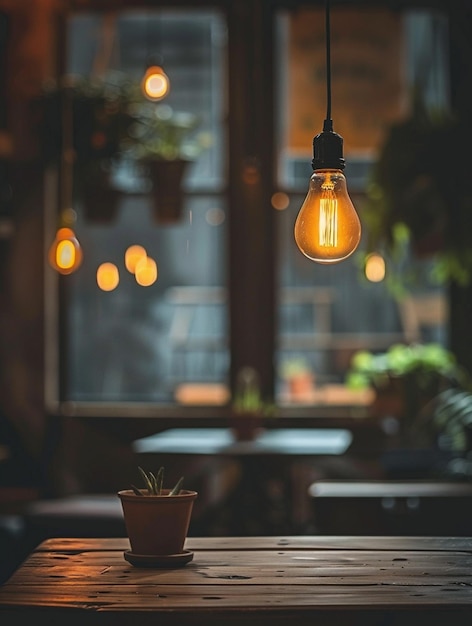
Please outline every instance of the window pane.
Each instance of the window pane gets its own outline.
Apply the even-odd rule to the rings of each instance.
[[[116,78],[116,72],[135,82],[140,82],[150,55],[158,55],[171,82],[171,91],[164,101],[150,105],[196,115],[199,121],[198,133],[204,133],[207,140],[205,148],[184,174],[185,193],[182,216],[177,222],[167,223],[159,220],[154,213],[154,196],[145,173],[130,159],[113,163],[113,187],[119,191],[117,218],[106,224],[90,220],[85,211],[88,205],[85,198],[78,198],[74,207],[77,213],[76,233],[83,249],[84,259],[80,270],[67,277],[66,336],[68,371],[64,399],[77,402],[145,402],[172,403],[181,399],[185,402],[222,403],[226,397],[214,392],[226,381],[228,373],[228,325],[225,292],[226,268],[226,199],[221,193],[225,178],[225,137],[223,131],[225,24],[221,16],[213,11],[122,12],[117,19],[88,14],[77,15],[70,20],[69,73],[85,76],[100,75],[107,80]],[[140,245],[157,264],[158,280],[148,287],[138,284],[136,276],[125,268],[125,252],[131,245]],[[102,291],[97,284],[97,268],[104,262],[115,264],[119,273],[119,285],[111,291]],[[181,384],[209,385],[193,396],[183,393]],[[157,196],[162,197],[164,183],[157,183]]]

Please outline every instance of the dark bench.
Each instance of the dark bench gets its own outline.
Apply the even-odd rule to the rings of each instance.
[[[316,529],[319,534],[330,535],[367,535],[470,536],[472,532],[472,483],[451,482],[427,480],[380,481],[346,480],[321,480],[313,483],[309,488],[309,494],[311,498]]]

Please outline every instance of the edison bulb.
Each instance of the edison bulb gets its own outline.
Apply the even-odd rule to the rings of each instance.
[[[170,91],[170,80],[161,67],[154,65],[149,67],[146,71],[142,81],[142,90],[145,97],[152,101],[158,101],[163,99]]]
[[[347,191],[346,178],[340,169],[321,169],[314,171],[310,179],[309,190],[295,222],[294,234],[297,245],[302,253],[311,260],[323,264],[330,264],[342,261],[348,257],[356,250],[361,238],[361,226],[360,221]]]
[[[54,240],[50,248],[48,257],[50,265],[61,274],[66,275],[73,273],[81,265],[83,254],[79,243],[72,228],[63,227],[58,229]]]

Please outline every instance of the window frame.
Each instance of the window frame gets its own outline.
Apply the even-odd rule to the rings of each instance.
[[[228,210],[228,257],[229,317],[230,391],[234,389],[237,373],[244,366],[251,365],[259,372],[263,396],[275,397],[275,368],[277,312],[276,278],[277,274],[277,259],[276,216],[271,204],[272,193],[279,191],[276,179],[277,168],[276,103],[277,86],[275,76],[276,59],[275,42],[278,11],[282,9],[294,10],[299,6],[322,6],[323,1],[254,0],[248,3],[237,0],[216,0],[197,4],[203,8],[219,10],[226,20],[228,29],[227,84],[227,128],[228,150],[227,187],[221,191],[226,194]],[[65,323],[63,311],[67,303],[67,278],[45,271],[45,396],[47,413],[54,415],[103,418],[155,418],[162,426],[169,425],[200,426],[211,425],[225,413],[222,406],[188,406],[135,402],[82,402],[78,403],[64,402],[60,396],[67,360],[64,349]],[[294,425],[298,417],[303,423],[307,418],[326,418],[331,424],[334,417],[365,417],[365,412],[357,407],[285,406],[280,408],[277,425],[282,425],[285,417]],[[45,242],[53,229],[57,215],[52,207],[57,206],[58,171],[47,171],[45,187]],[[120,0],[105,0],[98,9],[91,0],[72,1],[71,11],[109,11],[129,8]],[[171,2],[143,1],[133,4],[133,9],[146,8],[157,10],[197,7],[195,3],[178,0]],[[66,13],[58,23],[59,59],[63,57]],[[257,174],[250,183],[245,182],[244,174],[248,167]],[[401,8],[424,7],[425,3],[407,2]],[[370,4],[357,0],[346,4],[357,6]],[[257,268],[251,261],[257,255]],[[426,3],[433,8],[439,3]]]

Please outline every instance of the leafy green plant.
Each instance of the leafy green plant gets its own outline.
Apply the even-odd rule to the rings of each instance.
[[[140,473],[147,491],[147,495],[163,495],[164,468],[161,466],[156,474],[150,471],[147,471],[138,465],[138,469]],[[170,496],[174,496],[179,494],[182,488],[184,478],[182,476],[168,494]],[[131,487],[135,495],[141,496],[146,495],[139,488],[132,484]]]
[[[470,479],[472,475],[472,392],[460,387],[454,387],[442,391],[425,406],[414,423],[412,432],[416,440],[421,446],[436,449],[446,454],[447,462],[439,467],[440,474],[459,479]]]
[[[303,376],[312,374],[311,368],[307,360],[301,357],[293,357],[295,358],[288,359],[283,362],[281,368],[281,374],[283,378],[287,380],[299,376]]]
[[[267,416],[273,414],[275,408],[273,403],[265,401],[262,397],[260,389],[259,377],[255,369],[247,365],[240,370],[237,377],[236,390],[232,400],[231,407],[233,414],[242,415],[254,414]]]
[[[70,129],[75,166],[90,169],[89,164],[118,158],[122,150],[122,143],[125,139],[134,120],[128,109],[132,100],[133,86],[122,77],[111,76],[104,79],[91,78],[83,76],[71,76],[61,84],[52,83],[45,85],[40,100],[39,130],[41,135],[42,152],[45,162],[60,160],[63,148],[64,116],[70,114]]]
[[[471,214],[472,201],[470,192],[467,160],[448,158],[470,143],[472,128],[469,120],[461,120],[447,111],[428,108],[419,94],[415,92],[410,116],[390,128],[367,184],[364,204],[361,208],[363,224],[367,234],[367,249],[358,253],[362,266],[370,252],[382,252],[388,263],[387,284],[396,294],[409,288],[416,283],[417,276],[409,260],[411,256],[421,259],[430,258],[429,280],[433,284],[446,284],[451,280],[462,286],[469,285],[472,279]]]
[[[158,104],[137,100],[127,109],[135,121],[128,131],[128,136],[123,142],[123,146],[127,154],[132,158],[138,160],[174,160],[178,159],[193,160],[205,149],[211,145],[211,136],[207,133],[194,133],[200,124],[198,116],[188,112],[176,112],[168,104]]]
[[[394,344],[385,352],[376,354],[365,350],[358,351],[352,357],[349,370],[346,377],[346,385],[353,389],[361,389],[370,386],[380,388],[388,384],[390,377],[413,376],[418,387],[425,389],[439,378],[454,384],[458,382],[465,386],[469,385],[469,377],[463,368],[458,364],[454,354],[437,343],[421,344]]]
[[[463,453],[471,450],[472,440],[472,392],[459,388],[452,388],[444,391],[438,395],[434,402],[431,417],[431,425],[438,437],[438,443],[441,448],[456,452]]]

